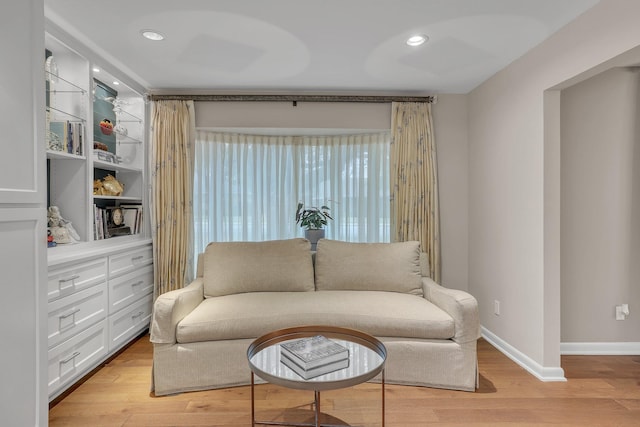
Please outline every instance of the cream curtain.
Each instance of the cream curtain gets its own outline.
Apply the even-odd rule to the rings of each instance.
[[[192,275],[193,254],[192,235],[193,142],[195,129],[194,101],[155,101],[153,104],[151,130],[151,169],[152,177],[151,212],[154,253],[155,297],[172,290],[181,288],[190,282]]]
[[[440,281],[440,246],[438,190],[436,151],[431,110],[431,103],[399,103],[393,102],[392,107],[392,132],[390,161],[391,165],[390,183],[391,187],[391,233],[393,241],[401,241],[416,240],[420,242],[422,251],[427,253],[431,270],[431,276],[436,282]]]
[[[326,238],[358,242],[384,242],[390,240],[389,199],[389,158],[390,136],[389,131],[321,136],[256,135],[198,130],[196,140],[194,193],[195,251],[200,252],[210,241],[255,241],[290,238],[303,235],[303,231],[295,222],[295,211],[299,200],[307,206],[329,205],[333,219],[326,228]]]

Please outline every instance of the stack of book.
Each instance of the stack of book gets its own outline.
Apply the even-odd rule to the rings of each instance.
[[[280,345],[281,362],[300,376],[305,379],[309,379],[345,368],[349,367],[349,350],[343,346],[321,335],[310,337],[297,340],[286,342]]]

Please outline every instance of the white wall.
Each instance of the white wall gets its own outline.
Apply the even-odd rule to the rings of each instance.
[[[468,290],[468,150],[467,115],[467,95],[438,95],[438,101],[433,107],[433,117],[437,152],[441,225],[442,284],[447,287],[464,290]]]
[[[556,141],[557,133],[544,127],[555,124],[548,117],[545,123],[545,109],[555,109],[552,104],[559,102],[559,97],[545,98],[546,91],[640,44],[640,2],[624,0],[602,0],[597,5],[470,93],[469,104],[469,291],[479,299],[481,322],[485,329],[504,343],[521,364],[543,379],[561,375],[559,351],[560,331],[560,270],[557,256],[545,259],[545,249],[559,247],[559,237],[557,231],[560,213],[557,197],[559,190],[559,146]],[[501,301],[501,316],[493,315],[493,300]]]
[[[466,95],[438,95],[438,102],[433,106],[434,124],[436,139],[440,185],[442,272],[442,284],[449,287],[467,290],[467,218],[468,214],[467,191],[467,135],[466,130],[467,110]],[[391,104],[345,103],[307,103],[299,102],[295,108],[290,102],[196,102],[196,127],[246,128],[287,128],[372,129],[389,129],[391,125]]]
[[[391,118],[391,105],[387,103],[350,103],[346,102],[326,103],[298,102],[296,107],[290,102],[196,102],[196,127],[255,128],[287,128],[372,129],[389,129]]]
[[[562,258],[561,287],[561,342],[640,342],[640,148],[640,73],[638,69],[614,68],[561,91],[561,141],[561,254]],[[615,304],[628,303],[633,313],[626,321],[615,321]]]

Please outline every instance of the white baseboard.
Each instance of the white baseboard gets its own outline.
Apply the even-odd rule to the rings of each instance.
[[[640,342],[585,342],[579,343],[569,342],[560,344],[560,351],[561,355],[640,355]]]
[[[481,327],[481,333],[483,338],[516,363],[538,379],[545,382],[560,382],[567,381],[564,375],[564,370],[560,367],[546,367],[542,366],[523,353],[512,346],[484,327]]]

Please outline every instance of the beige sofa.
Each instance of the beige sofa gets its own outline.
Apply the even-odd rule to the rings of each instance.
[[[211,243],[199,257],[197,278],[185,288],[163,294],[155,300],[150,339],[154,344],[153,387],[157,396],[187,391],[246,385],[251,381],[246,352],[252,340],[265,333],[287,327],[316,324],[354,328],[375,336],[386,345],[388,353],[384,380],[390,383],[474,391],[477,385],[477,361],[476,344],[479,334],[477,301],[467,293],[442,287],[429,278],[424,255],[420,253],[418,242],[366,244],[324,240],[318,242],[314,265],[309,241],[302,239],[263,242]]]

